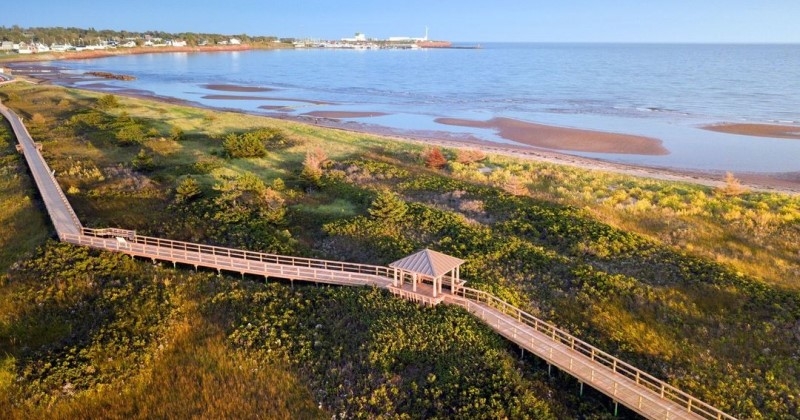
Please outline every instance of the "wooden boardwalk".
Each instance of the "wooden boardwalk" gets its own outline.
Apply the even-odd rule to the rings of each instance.
[[[434,299],[431,285],[422,283],[414,293],[409,284],[393,287],[394,268],[261,253],[137,235],[135,231],[120,229],[89,229],[82,226],[34,142],[17,115],[0,104],[0,111],[11,124],[60,240],[78,245],[124,253],[135,257],[227,271],[236,273],[348,286],[369,286],[385,288],[395,295],[421,304],[433,306],[442,303],[461,306],[484,322],[499,334],[606,395],[644,417],[654,419],[733,419],[733,417],[590,345],[549,323],[539,319],[485,292],[460,286],[454,294],[447,289]]]

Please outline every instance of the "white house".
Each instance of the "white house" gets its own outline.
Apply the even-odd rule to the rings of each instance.
[[[13,46],[14,46],[13,42],[9,41],[2,41],[2,43],[0,43],[0,51],[5,51],[7,52],[13,50]]]
[[[230,38],[228,42],[229,42],[230,45],[240,45],[241,43],[241,41],[239,39],[235,38]]]
[[[342,38],[341,40],[344,42],[364,42],[368,41],[364,33],[356,33],[354,37],[350,38]]]
[[[185,47],[187,44],[187,42],[183,40],[170,40],[166,42],[167,47],[168,46],[177,47]]]

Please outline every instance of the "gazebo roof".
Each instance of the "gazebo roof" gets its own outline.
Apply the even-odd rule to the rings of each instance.
[[[431,277],[439,277],[451,271],[465,262],[465,261],[442,253],[431,250],[427,248],[416,253],[389,264],[390,267]]]

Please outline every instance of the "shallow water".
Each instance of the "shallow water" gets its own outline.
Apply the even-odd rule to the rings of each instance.
[[[707,123],[743,121],[800,125],[800,45],[625,45],[603,44],[488,44],[477,50],[434,49],[430,50],[296,50],[134,55],[51,63],[78,73],[94,70],[137,76],[135,82],[103,81],[106,85],[143,90],[212,106],[269,114],[262,106],[286,106],[293,117],[312,111],[345,111],[384,112],[391,115],[349,120],[393,128],[470,134],[486,140],[507,142],[491,130],[448,126],[434,122],[437,116],[485,120],[495,117],[506,117],[541,123],[657,137],[671,153],[663,156],[569,153],[627,163],[690,169],[748,172],[779,172],[800,171],[800,140],[782,140],[711,132],[696,128]],[[204,88],[209,83],[261,86],[277,89],[269,92],[226,92]],[[275,99],[207,99],[208,95],[260,96]]]

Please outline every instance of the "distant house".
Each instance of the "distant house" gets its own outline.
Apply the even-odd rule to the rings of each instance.
[[[230,38],[229,43],[231,45],[240,45],[241,43],[242,42],[238,39],[236,38]]]
[[[178,47],[185,47],[187,44],[187,42],[183,40],[169,40],[165,42],[167,46]]]
[[[20,42],[17,48],[17,52],[20,54],[31,54],[34,52],[28,44],[24,42]]]
[[[3,51],[8,52],[12,50],[13,50],[13,42],[9,41],[2,41],[4,42],[0,43],[0,51]]]
[[[130,40],[120,45],[121,47],[128,48],[132,48],[137,46],[136,42],[132,40]]]

